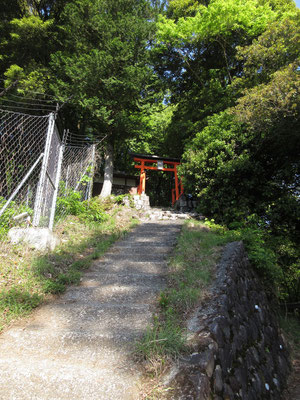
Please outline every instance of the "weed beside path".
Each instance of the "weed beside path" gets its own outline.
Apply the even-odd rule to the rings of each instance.
[[[42,253],[23,245],[13,245],[4,240],[0,245],[0,331],[7,327],[10,323],[18,318],[26,316],[35,308],[53,295],[64,292],[68,284],[79,284],[81,277],[81,272],[89,267],[92,261],[100,257],[116,240],[122,236],[132,227],[138,223],[138,219],[134,218],[134,211],[127,207],[115,207],[108,215],[106,221],[95,223],[88,223],[74,216],[70,216],[56,227],[56,233],[62,243],[52,252]]]

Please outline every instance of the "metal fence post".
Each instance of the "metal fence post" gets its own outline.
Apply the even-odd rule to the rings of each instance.
[[[54,130],[55,122],[55,118],[54,113],[51,113],[49,117],[48,128],[45,147],[44,156],[42,164],[39,182],[37,188],[35,203],[34,208],[33,226],[38,226],[40,221],[42,203],[42,199],[46,176],[48,162],[52,137]]]
[[[57,198],[59,189],[59,183],[61,174],[61,170],[64,150],[65,146],[63,142],[60,146],[58,159],[56,176],[55,181],[55,188],[53,196],[51,210],[49,222],[49,229],[52,230],[53,228],[55,215],[56,205]]]

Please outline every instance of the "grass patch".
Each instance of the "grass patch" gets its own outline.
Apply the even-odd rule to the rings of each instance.
[[[170,318],[166,319],[165,323],[161,323],[157,317],[155,317],[152,327],[148,327],[147,331],[142,340],[137,343],[137,351],[141,354],[147,359],[153,358],[164,358],[166,354],[175,356],[184,350],[185,346],[180,326],[174,321]]]
[[[124,235],[129,229],[138,223],[138,219],[134,218],[134,211],[127,207],[113,205],[111,209],[107,211],[107,217],[101,222],[88,222],[76,216],[71,216],[56,226],[56,233],[62,242],[53,252],[47,253],[39,252],[23,245],[13,245],[4,241],[0,245],[0,332],[14,320],[27,315],[50,295],[63,293],[69,284],[79,284],[82,272],[90,267],[92,261],[103,255],[108,248],[118,239]]]
[[[27,315],[31,310],[39,305],[41,300],[41,296],[39,294],[35,293],[32,294],[28,292],[23,290],[23,288],[12,287],[11,289],[7,290],[3,290],[0,295],[0,312],[3,317],[0,319],[4,319],[8,323],[17,317]]]

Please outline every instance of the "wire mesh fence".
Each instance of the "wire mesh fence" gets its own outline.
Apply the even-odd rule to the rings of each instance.
[[[40,175],[40,167],[44,154],[47,131],[49,123],[49,117],[39,117],[1,110],[0,111],[0,209],[2,212],[0,218],[0,229],[4,230],[22,220],[24,216],[26,219],[32,218],[37,186]]]
[[[67,145],[64,150],[64,156],[63,158],[61,175],[59,184],[59,188],[56,212],[56,221],[65,218],[70,212],[70,208],[72,205],[72,199],[84,201],[90,199],[92,194],[92,188],[95,162],[96,158],[95,145],[87,146],[82,145],[78,146]]]
[[[54,222],[63,218],[67,215],[69,210],[64,205],[66,198],[73,195],[82,200],[90,198],[95,159],[95,145],[83,146],[68,146],[61,138],[55,123],[54,113],[44,116],[34,116],[0,109],[0,236],[6,233],[12,226],[21,225],[27,226],[29,225],[53,228]]]

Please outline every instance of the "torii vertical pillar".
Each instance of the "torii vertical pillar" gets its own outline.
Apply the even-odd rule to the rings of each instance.
[[[141,164],[140,181],[139,187],[138,190],[138,194],[140,195],[145,193],[146,179],[146,175],[144,161],[142,161]]]
[[[177,170],[177,166],[175,163],[174,168],[175,182],[175,186],[176,200],[180,199],[179,198],[179,190],[178,177]]]

